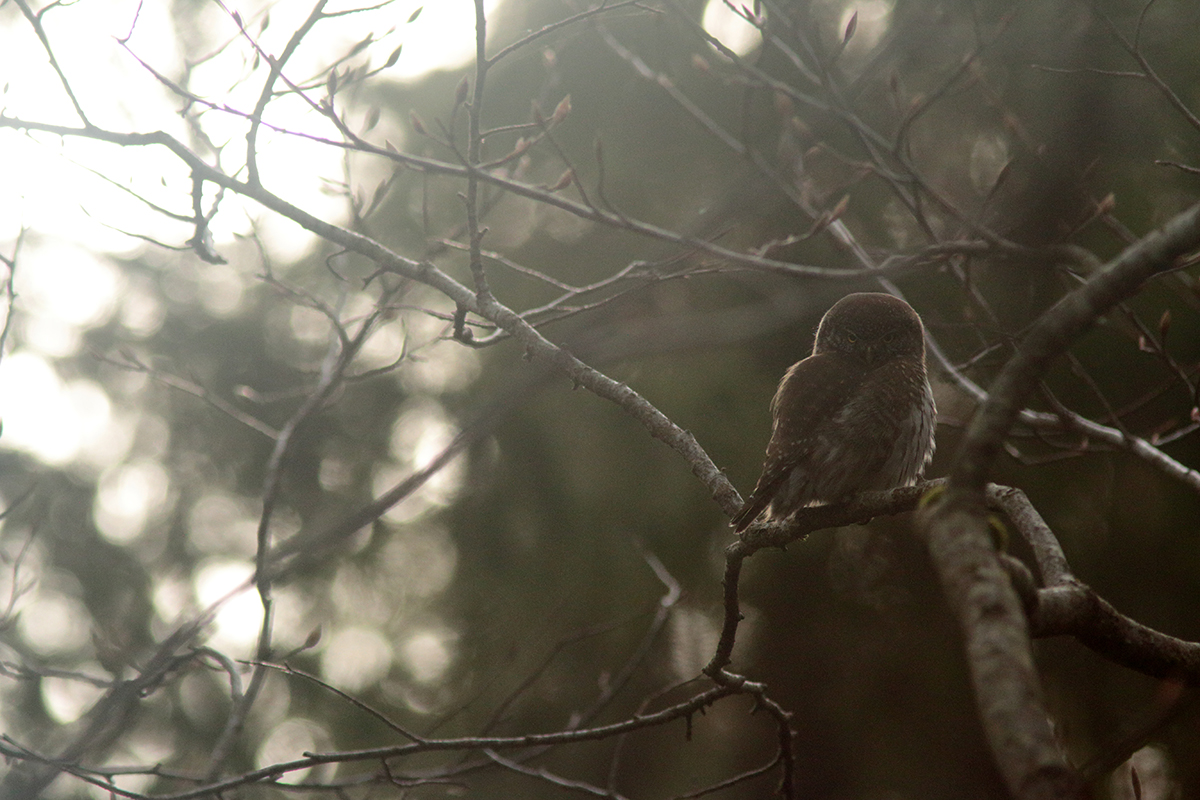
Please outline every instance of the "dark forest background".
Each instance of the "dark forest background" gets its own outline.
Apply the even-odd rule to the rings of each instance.
[[[122,791],[166,797],[313,752],[344,752],[408,742],[380,717],[424,737],[512,736],[615,723],[697,695],[720,631],[726,516],[686,461],[620,408],[439,290],[324,239],[290,262],[252,236],[174,252],[154,245],[112,263],[162,310],[160,324],[134,330],[115,312],[87,331],[80,349],[53,362],[62,377],[90,379],[138,423],[132,445],[101,470],[42,464],[17,449],[0,449],[5,623],[0,635],[0,713],[11,796],[98,797],[113,765]],[[897,288],[920,313],[946,360],[929,359],[940,414],[931,478],[944,474],[976,405],[960,378],[986,388],[1031,322],[1119,251],[1198,199],[1200,150],[1195,73],[1200,7],[1189,2],[874,0],[853,17],[854,2],[751,3],[769,39],[735,61],[703,38],[700,2],[646,2],[596,10],[535,37],[489,67],[479,118],[487,137],[472,157],[468,107],[479,100],[476,68],[389,81],[383,47],[340,48],[315,24],[302,41],[325,48],[338,79],[285,74],[318,103],[331,92],[352,136],[330,124],[323,135],[346,146],[342,225],[474,289],[466,206],[477,203],[489,291],[566,352],[636,391],[695,439],[741,492],[753,487],[769,432],[768,402],[785,368],[808,352],[819,316],[845,292]],[[742,577],[742,624],[731,669],[761,683],[791,718],[798,798],[1006,798],[977,716],[960,634],[908,513],[829,531],[747,560]],[[464,749],[327,765],[277,776],[317,797],[555,797],[579,794],[569,780],[631,798],[770,796],[781,779],[776,768],[723,787],[719,783],[772,761],[779,733],[750,696],[734,696],[660,726],[535,750]],[[1200,489],[1118,443],[1017,427],[992,479],[1024,490],[1054,531],[1079,577],[1130,618],[1185,640],[1200,640]],[[1185,264],[1110,313],[1049,369],[1034,409],[1068,410],[1142,440],[1195,471],[1200,314],[1197,268]],[[1033,644],[1047,707],[1068,762],[1092,771],[1095,797],[1134,797],[1126,759],[1135,751],[1141,797],[1190,797],[1200,792],[1200,715],[1181,681],[1141,675],[1060,636]],[[270,642],[187,637],[164,656],[167,637],[203,614],[197,576],[216,565],[254,566],[265,497],[270,499],[274,617]],[[137,530],[114,537],[97,528],[98,486],[148,458],[168,477],[168,488]],[[588,9],[560,0],[507,0],[490,13],[489,54]],[[355,512],[452,445],[458,454],[392,510],[352,522]],[[244,82],[259,88],[270,71],[226,17],[224,28],[181,37],[191,58],[228,39],[247,52]],[[217,110],[189,99],[188,75],[176,72],[173,107],[195,122],[188,146],[209,164],[217,158],[198,132]],[[23,619],[50,602],[89,634],[52,647]],[[246,287],[235,307],[215,314],[201,296],[231,269]],[[461,166],[472,159],[529,192],[482,180],[472,201]],[[197,234],[187,181],[169,203],[182,216],[174,246]],[[411,8],[363,13],[362,36],[405,24]],[[22,784],[44,755],[85,774]],[[44,235],[33,229],[0,248],[11,272]],[[6,36],[34,35],[19,2],[0,5]],[[131,701],[90,713],[152,667],[161,671]],[[266,779],[225,791],[224,797],[294,796]],[[8,354],[25,347],[21,296],[11,302]],[[246,167],[228,166],[238,138],[223,145],[221,170],[246,181]],[[7,119],[5,135],[61,136]],[[220,218],[225,201],[209,181],[202,202]],[[173,2],[181,30],[204,3]],[[53,711],[55,692],[79,698],[73,713]],[[239,9],[252,39],[262,10]],[[280,460],[271,448],[298,421]],[[351,345],[365,325],[374,344]],[[68,5],[36,18],[71,17]],[[1015,534],[1009,551],[1030,557]]]

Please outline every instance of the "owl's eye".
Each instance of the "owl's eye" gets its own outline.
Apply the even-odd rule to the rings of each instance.
[[[895,343],[897,336],[897,334],[893,331],[884,334],[882,339],[884,344],[891,345]]]
[[[846,341],[850,344],[854,344],[858,342],[858,337],[855,333],[847,332],[846,335]]]

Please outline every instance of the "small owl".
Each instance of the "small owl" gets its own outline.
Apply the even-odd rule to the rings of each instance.
[[[769,517],[780,521],[807,505],[845,501],[856,493],[912,485],[920,478],[934,451],[935,406],[926,373],[923,324],[915,311],[904,301],[884,293],[858,293],[845,296],[824,315],[817,330],[812,355],[793,365],[785,374],[772,401],[773,429],[761,475],[752,494],[731,522],[740,533],[766,510]]]

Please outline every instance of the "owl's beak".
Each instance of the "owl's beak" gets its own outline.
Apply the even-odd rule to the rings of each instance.
[[[877,345],[871,344],[866,346],[865,350],[866,362],[868,365],[872,365],[876,362],[877,349]]]

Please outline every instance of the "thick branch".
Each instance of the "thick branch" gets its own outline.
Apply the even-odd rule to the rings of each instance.
[[[951,490],[951,496],[918,512],[918,531],[925,541],[951,607],[960,622],[980,718],[998,766],[1013,796],[1023,800],[1076,797],[1077,785],[1058,748],[1040,696],[1024,612],[995,553],[982,498]]]
[[[1134,243],[1078,289],[1064,297],[1034,324],[987,393],[988,397],[972,420],[949,477],[949,488],[944,499],[919,516],[919,526],[963,631],[980,714],[994,754],[1011,791],[1019,798],[1066,797],[1075,794],[1075,783],[1057,746],[1040,697],[1024,612],[996,558],[990,538],[983,495],[988,474],[1025,401],[1050,363],[1115,304],[1137,292],[1147,279],[1172,268],[1177,258],[1200,245],[1200,204],[1173,218],[1167,225]]]

